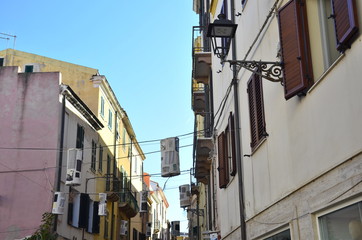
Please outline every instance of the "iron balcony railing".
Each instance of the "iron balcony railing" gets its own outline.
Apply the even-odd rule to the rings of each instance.
[[[139,208],[138,203],[136,199],[132,193],[129,189],[121,189],[119,193],[119,200],[121,204],[125,205],[129,205],[129,207],[133,209],[135,212],[139,212]]]

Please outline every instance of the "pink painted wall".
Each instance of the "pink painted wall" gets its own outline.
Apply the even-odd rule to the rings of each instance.
[[[0,239],[4,240],[21,238],[32,234],[40,224],[42,213],[51,211],[55,177],[58,151],[54,150],[58,147],[58,138],[60,115],[59,88],[60,73],[18,73],[18,67],[0,67]],[[20,148],[32,148],[33,150],[26,150]]]

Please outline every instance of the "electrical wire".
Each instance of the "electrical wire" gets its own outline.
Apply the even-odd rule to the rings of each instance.
[[[39,151],[67,151],[75,148],[67,148],[69,149],[61,148],[50,148],[32,147],[0,147],[0,150],[20,150]],[[136,143],[132,142],[130,143],[125,143],[106,145],[101,145],[96,147],[96,148],[105,147],[124,146],[130,145],[134,145]],[[201,130],[197,131],[191,132],[184,134],[179,135],[175,136],[180,138],[185,136],[192,135],[200,133],[202,133],[206,130]],[[148,140],[136,142],[139,144],[150,143],[155,142],[159,142],[164,139],[156,139],[152,140]],[[87,148],[83,148],[83,150],[90,149],[94,149],[91,147]]]

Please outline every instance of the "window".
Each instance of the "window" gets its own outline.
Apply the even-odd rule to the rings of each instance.
[[[338,239],[362,239],[362,201],[357,203],[349,206],[330,213],[325,215],[318,218],[319,227],[319,231],[321,240]]]
[[[266,128],[264,111],[263,94],[262,83],[262,79],[259,75],[254,73],[251,77],[248,82],[248,88],[247,88],[249,103],[250,129],[251,133],[251,141],[250,145],[253,152],[258,147],[262,140],[266,138],[267,135]]]
[[[90,200],[89,203],[89,212],[88,223],[87,232],[92,233],[99,233],[100,215],[99,217],[98,212],[99,202],[94,201]]]
[[[108,121],[108,126],[111,131],[112,129],[112,124],[113,116],[111,115],[113,115],[111,110],[109,108]]]
[[[102,171],[103,155],[103,146],[100,145],[99,148],[99,166],[98,167],[99,171]]]
[[[219,173],[219,188],[226,188],[228,183],[229,183],[229,175],[227,153],[227,145],[226,136],[225,132],[222,132],[218,137],[218,167],[217,169]]]
[[[96,152],[97,146],[95,142],[94,141],[93,139],[92,142],[92,150],[91,165],[91,169],[94,170],[96,169]]]
[[[101,116],[104,117],[104,102],[105,104],[103,96],[101,96],[101,100],[100,113]]]
[[[123,151],[126,151],[126,130],[127,129],[123,128],[123,132],[122,143]]]
[[[138,232],[134,227],[133,230],[133,240],[138,240]]]
[[[218,137],[218,161],[219,167],[218,165],[219,177],[219,188],[226,188],[229,181],[229,175],[234,176],[236,175],[236,153],[235,136],[234,117],[231,111],[228,120],[228,125],[225,130],[225,131],[221,133]]]
[[[76,148],[81,149],[83,150],[84,146],[84,128],[80,125],[78,123],[77,128],[77,133],[76,144]]]
[[[106,175],[107,173],[106,186],[106,191],[110,191],[111,177],[110,179],[111,169],[111,159],[109,155],[107,153],[107,168]]]
[[[265,239],[263,240],[291,240],[290,232],[289,228],[288,230],[286,230],[277,234],[272,236]]]
[[[333,64],[340,54],[346,51],[357,37],[358,28],[357,23],[357,16],[355,0],[328,0],[308,1],[305,5],[305,1],[291,0],[278,10],[279,31],[283,65],[285,99],[289,99],[296,95],[304,94],[314,82],[314,76],[319,77]],[[307,11],[310,12],[307,17]]]
[[[35,66],[31,65],[25,65],[25,70],[24,71],[25,73],[29,73],[33,72],[33,67]]]
[[[0,67],[3,66],[4,66],[4,58],[0,58]]]

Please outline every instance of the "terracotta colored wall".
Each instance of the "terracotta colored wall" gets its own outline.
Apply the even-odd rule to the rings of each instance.
[[[0,173],[0,239],[14,239],[24,237],[34,232],[39,225],[43,212],[51,212],[52,200],[52,191],[54,187],[57,157],[58,138],[60,110],[59,91],[60,73],[18,73],[18,67],[0,67]],[[23,148],[32,148],[26,150]]]

